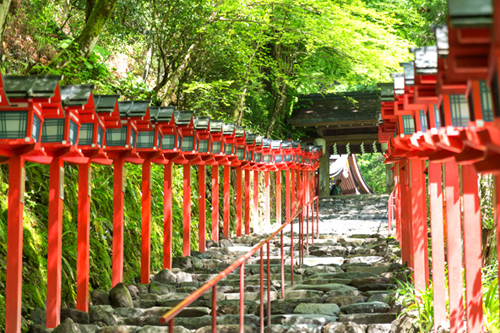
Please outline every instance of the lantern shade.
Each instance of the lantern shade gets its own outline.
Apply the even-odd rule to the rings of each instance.
[[[433,75],[437,74],[438,60],[437,46],[426,46],[424,47],[414,48],[410,48],[410,52],[414,53],[415,61],[415,70],[417,75]]]
[[[194,117],[194,129],[196,130],[197,144],[197,151],[202,154],[210,154],[211,150],[211,141],[210,124],[211,118],[206,116],[201,117]]]
[[[451,26],[456,27],[479,27],[488,26],[493,23],[493,0],[448,0],[448,10]]]
[[[380,100],[383,101],[394,101],[394,84],[392,83],[379,83],[378,86],[380,89]]]
[[[17,99],[40,98],[47,99],[55,96],[61,76],[47,75],[49,76],[7,76],[3,77],[4,86],[4,90],[9,100],[10,99]]]
[[[404,74],[402,73],[395,73],[391,74],[391,76],[394,80],[394,92],[396,95],[400,95],[404,94],[405,85],[405,81]]]
[[[121,128],[121,123],[118,102],[119,95],[94,95],[95,110],[98,116],[103,122],[106,129]]]
[[[441,57],[445,57],[448,55],[449,51],[448,29],[448,28],[445,24],[444,26],[438,26],[434,27],[435,37],[436,35],[437,45],[438,55]]]
[[[69,107],[73,106],[80,107],[88,104],[90,99],[92,98],[92,108],[94,103],[92,96],[92,90],[94,89],[94,85],[71,85],[67,86],[60,87],[61,98],[62,102],[65,107]]]
[[[413,86],[414,84],[415,77],[414,62],[404,62],[399,64],[404,68],[404,74],[405,86]]]

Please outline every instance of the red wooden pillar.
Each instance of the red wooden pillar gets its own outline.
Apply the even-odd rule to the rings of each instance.
[[[290,183],[290,170],[288,167],[285,172],[285,213],[287,222],[289,220],[291,216],[291,212]]]
[[[408,193],[406,182],[407,164],[400,163],[400,176],[401,198],[401,245],[401,252],[403,265],[405,263],[410,264],[411,260],[410,236],[409,232],[408,219],[408,209],[409,203],[407,199]]]
[[[91,194],[90,187],[90,161],[87,163],[79,165],[78,205],[78,228],[77,261],[77,309],[81,311],[88,312],[89,296],[89,259],[90,237],[90,198]]]
[[[258,215],[259,209],[258,211],[259,205],[258,199],[259,193],[259,172],[258,170],[254,170],[254,174],[253,178],[254,182],[253,187],[253,215],[255,220],[254,223],[254,231],[256,226],[260,225],[259,224],[259,213]]]
[[[454,161],[449,161],[445,163],[445,184],[446,206],[447,244],[448,273],[449,293],[450,327],[450,333],[464,332],[464,319],[462,273],[462,261],[460,204],[459,191],[459,179],[458,164]]]
[[[229,237],[229,229],[230,207],[230,173],[231,167],[229,166],[224,166],[224,184],[223,207],[223,230],[224,236],[227,240]]]
[[[265,215],[265,221],[264,225],[267,227],[271,226],[270,225],[270,175],[269,171],[266,170],[264,173],[265,178],[264,191],[264,195]]]
[[[163,260],[163,268],[172,269],[172,239],[173,235],[172,216],[172,162],[168,162],[164,167],[164,229]]]
[[[432,262],[433,280],[433,286],[434,318],[435,328],[436,330],[440,323],[446,321],[447,317],[447,312],[445,300],[445,266],[444,243],[443,207],[442,184],[442,163],[429,163],[429,181],[431,225]]]
[[[47,313],[46,324],[47,328],[54,328],[59,325],[60,321],[61,297],[62,250],[62,225],[63,199],[64,195],[63,191],[64,181],[64,163],[62,157],[55,157],[50,164],[49,197],[48,239],[47,278]]]
[[[198,183],[199,195],[199,252],[205,252],[206,242],[206,209],[205,204],[206,200],[205,181],[205,165],[199,165],[198,170],[198,177],[199,185]]]
[[[279,170],[277,171],[276,172],[276,220],[278,224],[282,224],[283,223],[282,218],[282,195],[281,180],[281,171]]]
[[[500,176],[496,176],[495,179],[495,183],[496,205],[495,210],[496,216],[497,222],[496,220],[497,235],[497,258],[500,258],[500,247],[498,244],[500,244]],[[498,281],[500,281],[500,264],[498,267]]]
[[[296,190],[296,176],[295,169],[292,169],[291,172],[291,215],[293,216],[296,210],[296,194],[295,196]]]
[[[250,177],[250,172],[249,170],[245,170],[244,188],[245,204],[245,235],[249,235],[250,233],[250,191],[249,187]]]
[[[472,165],[462,165],[462,172],[463,204],[463,226],[464,248],[464,260],[465,276],[466,298],[467,332],[472,333],[484,332],[483,319],[481,271],[482,265],[481,247],[482,243],[481,216],[480,212],[478,190],[478,179],[476,171]]]
[[[410,160],[411,172],[411,183],[410,187],[411,193],[411,203],[412,217],[411,221],[412,225],[412,250],[414,265],[414,279],[415,287],[417,292],[424,292],[426,288],[428,280],[428,250],[427,227],[426,205],[425,204],[426,195],[425,190],[424,161],[415,158]]]
[[[236,177],[237,175],[236,182],[236,235],[237,237],[241,237],[242,233],[242,170],[241,166],[236,168]]]
[[[17,333],[21,332],[22,286],[23,248],[23,214],[24,192],[24,161],[21,156],[15,155],[10,157],[9,162],[8,222],[7,229],[7,258],[6,281],[6,292],[5,333]]]
[[[189,164],[184,164],[183,167],[183,256],[190,256],[190,234],[191,212],[191,172],[191,168]]]
[[[113,202],[113,254],[112,277],[112,284],[113,288],[117,284],[122,282],[123,276],[124,232],[124,228],[123,224],[124,218],[124,192],[125,188],[124,169],[124,162],[121,158],[114,161],[114,182],[113,189],[114,193]]]
[[[219,165],[213,165],[212,168],[212,240],[218,242],[219,240],[219,182]]]
[[[151,162],[149,159],[145,159],[142,168],[142,193],[141,204],[142,208],[141,215],[141,284],[149,284],[150,280],[150,250],[151,228]]]

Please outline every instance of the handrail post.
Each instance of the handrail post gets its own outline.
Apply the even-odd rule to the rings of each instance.
[[[264,193],[265,219],[264,224],[267,229],[271,226],[270,219],[270,173],[267,169],[264,173]]]
[[[174,318],[173,318],[169,321],[168,325],[168,329],[169,333],[174,333]]]
[[[271,284],[271,278],[270,259],[270,243],[268,240],[267,245],[267,309],[268,325],[272,324],[271,323],[271,306],[270,308],[271,302],[270,298],[271,292],[271,288],[270,290]]]
[[[217,284],[215,284],[212,288],[212,333],[217,333]]]
[[[240,267],[240,325],[239,330],[240,328],[240,333],[244,333],[244,313],[245,309],[244,304],[245,284],[245,263],[243,262]]]
[[[260,250],[260,329],[261,333],[265,332],[264,331],[264,283],[263,279],[264,275],[263,260],[263,247],[261,247]]]
[[[244,222],[245,226],[245,235],[249,235],[250,233],[250,191],[249,187],[250,175],[250,170],[245,170],[244,183],[244,191],[245,203],[244,201],[245,210],[244,208],[245,214],[245,218]]]
[[[259,195],[259,172],[258,170],[254,170],[253,179],[253,213],[254,221],[253,223],[254,227],[254,231],[256,226],[259,226],[259,213],[258,215],[259,209],[258,211],[259,205],[258,197]]]

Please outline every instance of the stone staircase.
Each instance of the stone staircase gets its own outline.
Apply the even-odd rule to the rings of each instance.
[[[394,279],[405,279],[407,273],[398,262],[399,249],[395,240],[386,238],[382,235],[386,221],[366,218],[370,216],[384,218],[387,196],[359,196],[355,197],[323,198],[320,202],[320,237],[310,246],[302,267],[294,265],[294,285],[290,285],[291,273],[290,259],[286,260],[285,273],[286,288],[285,299],[281,298],[279,254],[280,249],[279,236],[271,245],[271,326],[266,326],[265,331],[271,333],[316,332],[332,333],[337,332],[382,333],[391,331],[391,324],[396,318],[399,308],[393,297]],[[193,252],[191,257],[174,258],[172,271],[164,270],[153,276],[150,285],[118,285],[109,292],[98,290],[92,292],[92,305],[88,314],[74,309],[63,309],[62,314],[62,324],[51,332],[88,333],[137,333],[168,332],[168,328],[159,324],[158,318],[256,244],[267,235],[252,235],[218,242],[207,241],[208,250],[204,253]],[[218,332],[230,333],[239,331],[239,269],[235,271],[218,284],[217,299],[217,312]],[[260,257],[258,253],[245,264],[245,332],[259,332],[260,315]],[[200,333],[211,332],[211,293],[207,292],[175,318],[175,333],[195,332]],[[286,259],[290,253],[290,234],[288,230],[284,238]],[[297,222],[294,226],[294,250],[298,250]],[[47,332],[42,325],[33,325],[30,332]],[[349,222],[346,218],[351,212],[355,217]],[[265,260],[268,254],[264,251]]]

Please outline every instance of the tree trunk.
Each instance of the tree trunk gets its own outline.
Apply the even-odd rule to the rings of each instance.
[[[4,31],[7,18],[11,2],[11,0],[0,0],[0,41],[3,40],[3,33]]]
[[[85,15],[85,22],[88,22],[93,10],[95,6],[96,0],[86,0]]]
[[[81,33],[70,45],[55,57],[52,60],[48,67],[54,70],[58,70],[73,62],[80,62],[79,58],[87,59],[89,57],[98,41],[100,33],[101,33],[107,21],[111,15],[118,0],[97,0],[89,17]]]

